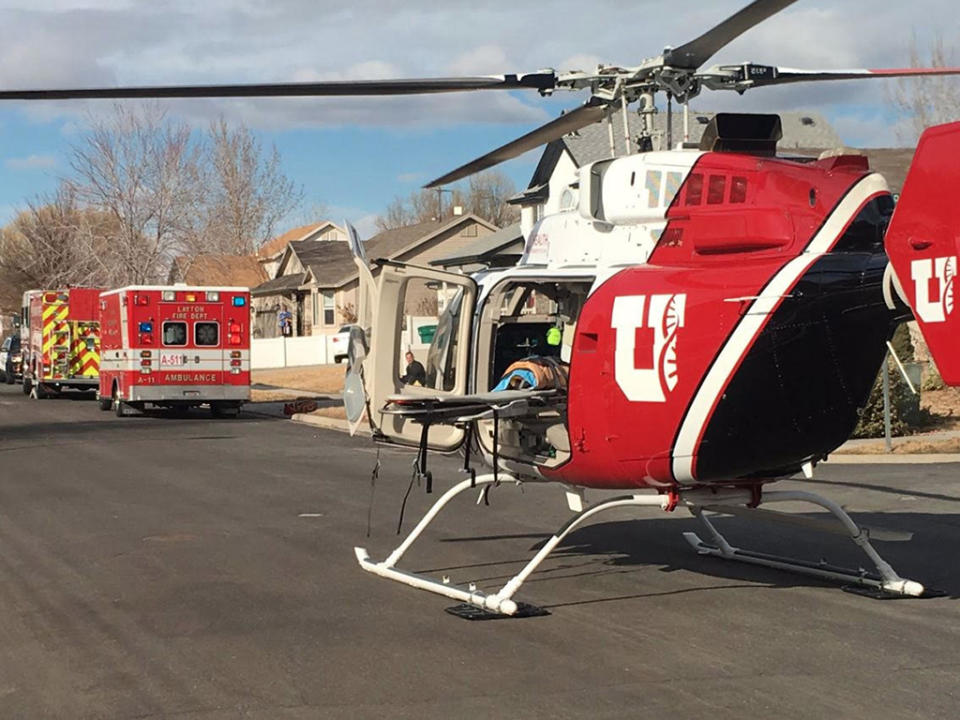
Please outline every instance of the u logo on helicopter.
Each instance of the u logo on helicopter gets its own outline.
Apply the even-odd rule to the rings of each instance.
[[[615,373],[617,384],[631,402],[666,402],[668,394],[675,388],[678,381],[677,352],[677,340],[680,328],[684,326],[686,294],[655,294],[617,297],[614,301],[610,324],[616,332]]]
[[[928,323],[944,323],[953,310],[954,304],[954,279],[957,273],[957,256],[914,260],[911,264],[911,276],[915,283],[916,297],[915,311],[922,321]],[[936,292],[931,292],[931,283],[934,279],[936,283]]]

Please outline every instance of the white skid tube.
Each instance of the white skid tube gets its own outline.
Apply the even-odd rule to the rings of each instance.
[[[723,512],[725,507],[737,508],[736,516],[749,517],[753,497],[749,491],[732,489],[692,490],[675,495],[655,494],[620,496],[597,503],[575,514],[550,538],[529,562],[497,592],[489,594],[479,590],[472,583],[466,588],[453,585],[445,578],[440,580],[397,569],[396,565],[425,529],[451,500],[466,490],[502,483],[521,484],[517,478],[501,472],[496,478],[491,474],[461,481],[441,496],[399,546],[382,562],[372,562],[366,549],[354,547],[358,562],[364,570],[389,579],[459,601],[496,614],[514,615],[519,608],[513,597],[525,581],[566,536],[591,517],[609,509],[620,507],[646,507],[670,511],[679,503],[701,520],[709,535],[710,543],[704,542],[693,532],[684,533],[684,537],[698,553],[875,588],[888,593],[917,597],[925,592],[924,586],[916,582],[902,579],[879,555],[871,544],[867,529],[859,527],[840,506],[820,496],[805,492],[769,492],[762,497],[763,504],[788,501],[803,501],[825,508],[839,521],[839,529],[864,551],[877,568],[879,577],[867,573],[743,550],[731,546],[711,522],[704,511]],[[775,520],[778,516],[796,523],[797,517],[769,511],[757,516]],[[824,521],[817,520],[808,524],[815,529],[824,529]]]
[[[487,594],[480,591],[473,585],[466,589],[451,585],[446,582],[396,569],[395,565],[427,526],[450,500],[466,490],[498,483],[521,484],[517,479],[501,472],[496,479],[493,475],[478,476],[474,481],[467,479],[453,487],[440,497],[396,550],[384,562],[376,563],[370,560],[368,552],[364,548],[354,547],[355,553],[362,568],[377,575],[463,602],[494,613],[513,615],[517,610],[517,604],[512,598],[527,578],[570,532],[592,516],[606,510],[617,507],[632,506],[666,508],[670,499],[664,495],[636,495],[613,498],[587,508],[570,519],[540,550],[527,564],[496,593]]]
[[[868,529],[859,527],[839,505],[819,495],[800,491],[766,492],[762,498],[762,504],[791,501],[807,502],[825,508],[838,520],[843,532],[865,553],[875,566],[879,574],[873,577],[862,570],[854,571],[835,567],[822,563],[814,563],[745,550],[732,546],[710,521],[704,510],[715,510],[722,513],[723,501],[700,504],[687,503],[691,513],[700,519],[709,535],[710,543],[705,542],[693,532],[684,532],[684,537],[698,553],[812,576],[874,588],[890,594],[914,597],[921,597],[927,591],[921,583],[901,578],[894,570],[877,552],[870,542],[870,533]],[[793,516],[767,511],[762,517],[769,519],[780,514],[786,522],[794,522]],[[735,513],[741,517],[750,517],[748,511]],[[891,539],[902,539],[892,534]]]

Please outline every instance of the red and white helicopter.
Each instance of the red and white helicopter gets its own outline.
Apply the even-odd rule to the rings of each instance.
[[[846,440],[856,423],[896,325],[915,317],[946,383],[960,386],[960,315],[953,300],[959,255],[960,123],[933,128],[924,133],[898,204],[862,156],[839,153],[817,159],[776,157],[780,126],[776,115],[717,115],[698,146],[652,152],[650,123],[637,139],[638,153],[581,167],[566,209],[535,224],[518,266],[466,276],[391,262],[368,263],[355,231],[351,238],[361,278],[360,319],[367,332],[354,332],[344,401],[355,427],[366,415],[378,439],[419,447],[418,468],[430,488],[427,452],[465,449],[465,470],[478,451],[492,472],[468,477],[444,493],[400,546],[382,563],[355,549],[364,570],[463,602],[488,613],[512,615],[524,610],[513,598],[524,581],[573,529],[611,508],[687,509],[701,521],[705,535],[684,534],[698,553],[820,576],[894,595],[919,596],[927,592],[922,583],[902,578],[875,550],[870,540],[904,539],[903,534],[859,527],[839,505],[809,492],[767,491],[767,484],[812,468]],[[0,91],[0,99],[389,95],[483,90],[590,91],[581,107],[431,183],[449,183],[595,122],[622,118],[633,102],[649,120],[658,93],[685,104],[704,89],[743,91],[786,83],[960,73],[960,68],[812,71],[745,63],[701,68],[719,49],[795,0],[756,0],[698,38],[630,67],[601,66],[596,71],[479,77],[243,85]],[[470,489],[537,481],[563,484],[573,516],[502,589],[488,593],[397,569],[403,554],[451,499]],[[876,574],[741,550],[729,544],[709,518],[715,513],[783,520],[844,532],[873,562]],[[421,387],[401,383],[405,306],[438,287],[445,301]],[[534,349],[556,372],[552,386],[497,390],[504,372]],[[779,502],[807,502],[827,509],[835,523],[760,509]],[[621,490],[625,494],[584,507],[584,489]]]

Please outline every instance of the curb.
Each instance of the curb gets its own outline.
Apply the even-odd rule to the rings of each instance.
[[[904,464],[929,464],[960,463],[960,454],[954,453],[945,453],[885,454],[868,454],[834,453],[823,463],[828,465],[849,464],[887,464],[891,465]]]
[[[349,433],[349,425],[347,421],[336,418],[300,413],[296,413],[290,417],[291,420],[298,423],[346,433]],[[371,434],[369,428],[365,426],[361,426],[357,428],[355,435],[360,435],[369,437]]]

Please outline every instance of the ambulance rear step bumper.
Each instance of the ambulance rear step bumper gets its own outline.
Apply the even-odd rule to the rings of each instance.
[[[174,386],[134,386],[129,388],[127,402],[150,402],[154,403],[173,402],[179,402],[200,403],[214,401],[239,401],[244,402],[250,400],[250,386],[212,385],[176,385]]]

